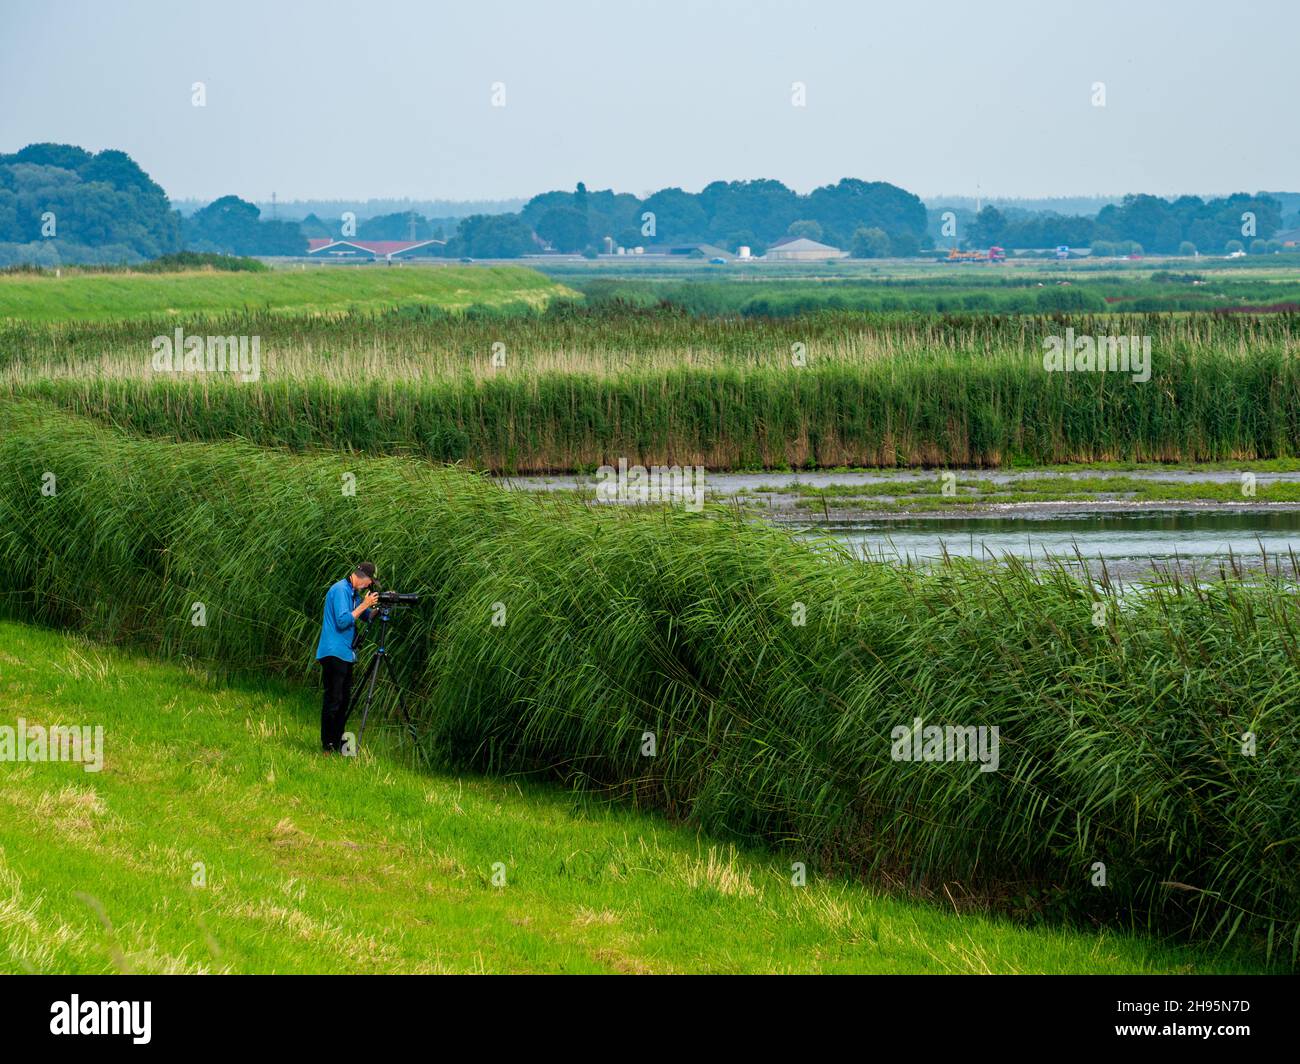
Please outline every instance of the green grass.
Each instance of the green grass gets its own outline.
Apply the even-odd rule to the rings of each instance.
[[[411,713],[421,727],[420,753],[431,766],[559,779],[577,790],[667,812],[724,838],[798,846],[821,866],[940,896],[946,884],[961,884],[962,898],[1008,911],[1239,942],[1293,965],[1300,950],[1300,883],[1294,827],[1300,742],[1300,610],[1292,582],[1195,584],[1164,576],[1133,597],[1084,585],[1067,573],[955,562],[930,570],[855,561],[828,543],[810,545],[723,511],[645,513],[509,494],[478,478],[408,460],[286,456],[238,443],[173,445],[125,437],[27,402],[7,404],[0,439],[0,595],[12,613],[138,642],[155,652],[306,676],[324,589],[353,558],[371,556],[391,584],[427,595],[397,631]],[[890,730],[920,715],[928,724],[999,727],[1005,740],[1000,771],[891,759]],[[1090,887],[1086,871],[1100,860],[1111,870],[1106,891]],[[658,756],[641,755],[643,732],[658,736]],[[192,625],[193,603],[205,603],[207,624]],[[1242,752],[1243,733],[1257,736],[1256,753]],[[53,473],[58,493],[41,494]]]
[[[1122,935],[1027,928],[878,895],[811,870],[806,887],[791,886],[788,864],[807,855],[753,853],[658,819],[581,801],[550,786],[417,771],[382,737],[356,760],[324,757],[316,750],[317,705],[312,693],[272,684],[220,684],[201,670],[135,657],[66,635],[1,621],[0,725],[99,722],[106,730],[104,769],[92,774],[73,764],[6,764],[0,821],[0,972],[1026,972],[1117,973],[1253,971],[1254,963]],[[491,883],[497,862],[505,866],[505,886]],[[202,864],[206,885],[194,886],[196,861]]]
[[[537,308],[569,291],[537,272],[519,267],[400,267],[334,268],[312,265],[300,271],[88,274],[0,276],[0,319],[53,322],[172,318],[182,325],[184,316],[215,315],[251,310],[268,310],[279,314],[328,315],[354,310],[375,311],[401,306],[463,310],[472,305],[489,306],[524,304]]]

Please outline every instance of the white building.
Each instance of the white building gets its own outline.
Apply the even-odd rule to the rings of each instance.
[[[796,237],[783,240],[769,247],[763,259],[770,261],[824,261],[844,258],[848,257],[849,252],[803,237]]]

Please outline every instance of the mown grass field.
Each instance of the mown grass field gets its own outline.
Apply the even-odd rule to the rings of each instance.
[[[886,897],[810,869],[806,887],[791,886],[789,866],[796,855],[746,851],[691,829],[577,798],[551,786],[415,770],[380,732],[358,759],[325,758],[315,748],[319,707],[314,692],[274,684],[217,682],[200,670],[128,654],[71,635],[0,621],[0,725],[102,723],[106,730],[104,768],[92,774],[75,764],[3,764],[0,819],[0,970],[7,972],[537,972],[1204,973],[1257,970],[1251,960],[1116,934],[1029,928]],[[492,884],[496,863],[505,867],[505,886]],[[195,886],[196,861],[204,867],[205,886]]]
[[[527,306],[538,308],[569,290],[534,271],[518,267],[403,266],[398,267],[332,268],[312,264],[304,269],[254,273],[199,271],[160,274],[132,273],[72,273],[63,277],[17,274],[0,277],[0,319],[53,322],[173,318],[179,325],[185,316],[216,315],[244,311],[271,311],[279,314],[330,315],[353,311],[378,311],[400,306],[463,310],[471,306]]]

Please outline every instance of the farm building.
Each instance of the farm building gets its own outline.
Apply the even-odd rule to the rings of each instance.
[[[778,242],[767,249],[764,259],[768,261],[824,261],[848,257],[848,252],[804,237],[792,237]]]
[[[650,256],[669,256],[711,259],[720,258],[730,262],[737,256],[722,248],[704,243],[670,244],[653,245],[646,247],[644,254]]]
[[[308,255],[321,258],[382,259],[390,260],[399,256],[409,257],[415,254],[431,254],[434,249],[445,245],[445,241],[433,239],[418,241],[364,240],[353,239],[339,240],[328,238],[313,238],[309,240]]]
[[[1276,233],[1271,239],[1280,242],[1284,247],[1293,248],[1300,248],[1300,227],[1287,230],[1283,230]]]

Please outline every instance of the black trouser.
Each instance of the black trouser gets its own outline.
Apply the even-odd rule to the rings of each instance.
[[[324,691],[321,722],[321,742],[325,751],[340,751],[343,735],[350,709],[353,664],[334,656],[327,656],[320,659]]]

